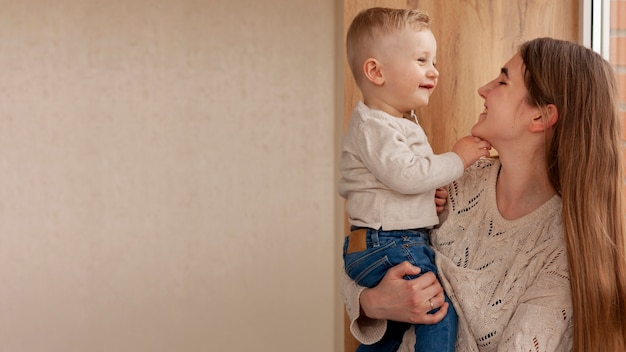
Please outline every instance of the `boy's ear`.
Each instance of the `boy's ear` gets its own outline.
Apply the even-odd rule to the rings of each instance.
[[[382,85],[384,82],[384,77],[382,72],[380,63],[376,59],[372,58],[368,58],[363,65],[363,69],[364,75],[366,79],[376,85]]]
[[[549,104],[542,109],[542,114],[532,119],[530,127],[531,132],[541,132],[546,130],[550,128],[556,124],[558,120],[558,110],[554,104]]]

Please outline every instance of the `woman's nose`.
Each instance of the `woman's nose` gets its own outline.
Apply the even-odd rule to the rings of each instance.
[[[489,84],[486,84],[478,88],[477,93],[478,91],[479,96],[485,99],[489,89],[488,88]]]

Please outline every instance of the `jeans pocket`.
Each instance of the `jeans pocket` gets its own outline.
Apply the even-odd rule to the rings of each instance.
[[[374,248],[371,248],[361,252],[353,253],[344,255],[345,269],[348,276],[354,280],[358,284],[362,286],[371,287],[375,286],[382,278],[385,274],[387,270],[393,266],[389,260],[386,254],[388,250],[396,245],[394,242],[389,242],[383,246]]]

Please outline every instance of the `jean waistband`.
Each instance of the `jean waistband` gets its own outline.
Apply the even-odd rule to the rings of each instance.
[[[362,227],[351,225],[350,228],[351,233],[353,231],[359,230],[363,229],[366,230],[385,231],[381,229],[383,228],[375,229],[366,227]],[[432,228],[412,228],[414,229],[410,229],[396,230],[399,231],[416,231],[429,233]],[[389,231],[393,231],[395,230],[391,230]]]

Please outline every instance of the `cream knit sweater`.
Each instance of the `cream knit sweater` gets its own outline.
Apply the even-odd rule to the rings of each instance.
[[[499,159],[482,159],[467,170],[461,178],[450,185],[447,211],[441,215],[447,218],[433,234],[433,245],[436,250],[436,263],[439,269],[441,283],[454,305],[459,316],[456,351],[533,351],[542,352],[571,350],[572,338],[572,307],[561,215],[561,199],[556,195],[529,215],[513,221],[502,218],[496,207],[495,186],[500,166]],[[380,339],[386,327],[386,321],[371,320],[363,317],[359,321],[359,296],[362,289],[344,274],[342,287],[353,334],[362,343],[371,343]],[[413,351],[415,335],[408,329],[400,350],[406,352]]]

